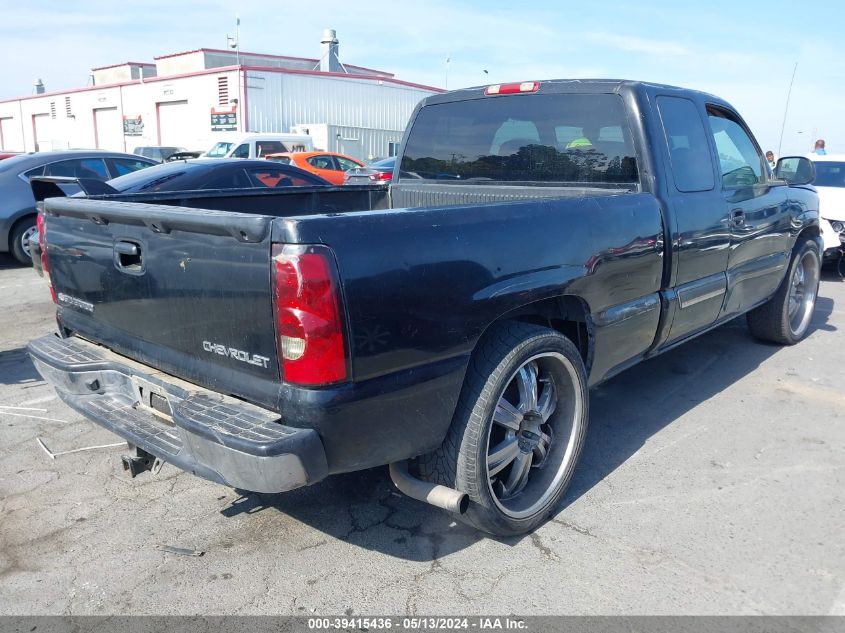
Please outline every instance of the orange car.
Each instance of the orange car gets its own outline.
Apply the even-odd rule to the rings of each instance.
[[[320,176],[335,185],[342,185],[344,181],[344,175],[347,170],[362,167],[363,163],[350,157],[340,154],[328,152],[295,152],[291,153],[279,153],[269,154],[264,157],[269,160],[273,160],[296,166]]]

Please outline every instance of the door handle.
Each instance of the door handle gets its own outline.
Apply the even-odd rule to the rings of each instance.
[[[127,273],[137,275],[143,274],[144,270],[141,245],[131,241],[122,240],[114,242],[114,262],[116,267],[120,270]]]
[[[731,212],[730,222],[732,226],[739,227],[743,226],[745,223],[745,214],[742,208],[734,208]]]
[[[115,243],[114,248],[115,252],[124,255],[131,256],[135,256],[139,255],[139,248],[137,244],[131,242],[122,241]]]

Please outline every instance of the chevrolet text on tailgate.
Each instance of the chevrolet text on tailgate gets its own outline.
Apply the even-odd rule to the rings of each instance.
[[[426,98],[413,113],[390,186],[101,195],[47,199],[39,216],[40,262],[57,304],[58,334],[31,341],[28,349],[38,370],[69,406],[126,439],[138,454],[123,458],[134,474],[158,459],[221,484],[259,492],[283,492],[341,473],[387,464],[396,487],[413,497],[447,509],[481,530],[500,535],[525,533],[555,512],[572,476],[587,433],[589,386],[742,314],[758,339],[793,345],[808,333],[819,283],[821,244],[813,165],[805,158],[783,158],[773,175],[742,118],[724,100],[694,91],[636,81],[531,81],[462,90]]]

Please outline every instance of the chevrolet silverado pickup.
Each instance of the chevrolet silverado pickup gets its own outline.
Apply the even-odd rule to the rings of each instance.
[[[493,85],[430,96],[419,104],[410,120],[390,186],[303,188],[284,190],[112,194],[47,199],[39,216],[41,264],[57,306],[58,333],[32,341],[28,348],[36,368],[71,408],[126,439],[137,452],[128,467],[164,461],[217,483],[251,491],[280,492],[315,483],[332,474],[386,465],[398,489],[448,510],[480,529],[498,535],[527,533],[555,512],[572,476],[587,433],[589,387],[744,313],[756,338],[793,345],[808,333],[819,283],[821,242],[812,164],[806,158],[787,158],[775,178],[745,122],[729,104],[715,96],[675,87],[628,81],[560,80]]]

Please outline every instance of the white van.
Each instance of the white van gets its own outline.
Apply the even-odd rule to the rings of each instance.
[[[251,133],[237,136],[224,137],[205,153],[203,157],[218,158],[260,158],[273,153],[287,152],[314,151],[313,139],[309,135],[274,133]]]

